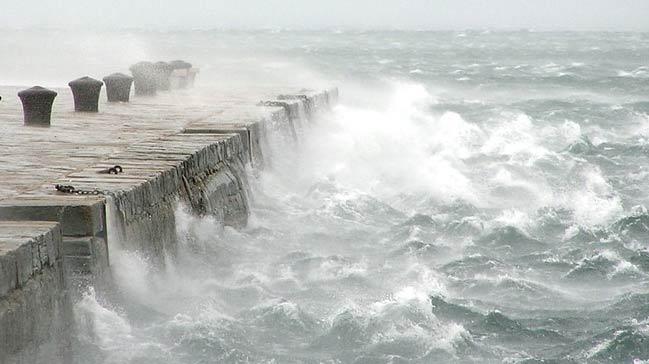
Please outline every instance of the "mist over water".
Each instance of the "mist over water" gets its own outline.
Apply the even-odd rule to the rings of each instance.
[[[106,69],[132,58],[158,58],[181,54],[204,68],[201,89],[282,81],[314,87],[330,82],[341,86],[342,103],[316,123],[300,126],[298,142],[290,145],[280,132],[272,133],[267,169],[251,174],[252,213],[248,227],[237,230],[177,210],[182,247],[162,272],[152,267],[145,256],[118,251],[111,256],[117,290],[109,292],[90,291],[74,309],[80,333],[77,361],[111,363],[422,363],[445,362],[472,363],[636,363],[649,360],[649,227],[648,198],[649,148],[649,34],[642,33],[415,32],[190,32],[182,33],[122,33],[105,35],[107,44],[130,42],[107,63],[105,49],[81,52]],[[14,74],[19,82],[29,75]]]

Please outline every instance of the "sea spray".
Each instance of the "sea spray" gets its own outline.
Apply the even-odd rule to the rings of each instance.
[[[645,361],[648,276],[646,190],[646,84],[642,83],[644,66],[623,54],[632,48],[645,55],[646,38],[626,34],[534,33],[529,32],[395,33],[399,47],[381,41],[385,35],[369,32],[321,34],[254,32],[245,35],[207,32],[176,47],[205,43],[206,78],[222,76],[224,86],[260,75],[237,73],[237,62],[257,65],[273,80],[288,78],[293,66],[300,80],[338,79],[344,99],[329,117],[297,126],[297,144],[272,127],[268,142],[268,168],[251,175],[251,214],[248,226],[237,230],[177,210],[180,253],[159,270],[135,251],[113,257],[118,294],[87,296],[77,310],[82,320],[123,334],[111,341],[83,323],[84,350],[98,357],[145,362],[262,362],[309,363],[328,362],[494,362],[570,361],[604,363]],[[373,39],[368,48],[356,47],[360,39]]]

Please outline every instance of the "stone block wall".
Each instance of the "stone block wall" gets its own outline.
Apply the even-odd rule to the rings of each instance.
[[[73,323],[71,302],[66,290],[62,251],[62,237],[60,225],[56,222],[36,221],[1,221],[0,226],[0,363],[69,363],[72,337],[70,327]]]

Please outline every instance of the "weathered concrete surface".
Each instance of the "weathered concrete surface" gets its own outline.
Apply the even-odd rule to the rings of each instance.
[[[64,269],[68,278],[68,285],[72,288],[85,285],[89,282],[101,283],[108,279],[108,251],[106,235],[106,224],[105,201],[104,197],[98,196],[56,195],[24,195],[0,200],[0,221],[12,221],[31,220],[59,222],[62,236],[61,248],[64,259]],[[84,249],[79,248],[83,241],[88,246]]]
[[[20,352],[19,362],[41,362],[37,348],[47,346],[51,327],[66,329],[64,323],[71,323],[59,302],[69,302],[77,286],[98,285],[110,279],[110,252],[114,249],[135,250],[161,263],[176,250],[175,206],[182,201],[195,213],[212,215],[227,225],[244,226],[248,216],[247,168],[264,166],[269,133],[284,135],[288,141],[296,138],[298,128],[335,103],[338,91],[316,92],[303,90],[283,96],[261,90],[253,92],[220,92],[216,98],[213,92],[184,91],[164,94],[151,98],[134,97],[130,104],[106,103],[103,94],[99,114],[74,113],[69,89],[59,89],[50,128],[31,128],[23,126],[21,109],[17,100],[7,96],[16,93],[19,88],[0,88],[0,94],[5,95],[0,106],[0,123],[4,129],[0,137],[0,220],[10,221],[3,224],[28,224],[20,220],[44,220],[36,224],[59,224],[52,228],[58,236],[56,265],[38,270],[13,279],[12,260],[0,260],[0,305],[15,308],[0,312],[0,332],[20,331],[24,341],[12,341],[11,347],[0,347],[0,356]],[[60,325],[10,313],[31,311],[37,301],[45,302],[42,314],[66,318]],[[91,195],[66,194],[56,191],[54,184],[72,185],[75,189],[99,193]],[[19,256],[21,246],[5,245],[6,257]],[[123,173],[109,175],[105,170],[116,165],[122,166]],[[66,347],[61,343],[53,343],[56,348]],[[2,288],[9,294],[2,297]],[[31,232],[32,239],[40,235]]]
[[[142,247],[140,235],[160,242],[153,250],[156,255],[167,242],[174,239],[170,208],[178,198],[186,199],[198,213],[213,213],[228,224],[245,225],[245,193],[234,193],[233,188],[242,186],[244,165],[262,166],[265,136],[269,127],[294,136],[296,123],[329,106],[330,98],[335,98],[337,93],[298,91],[299,97],[283,97],[272,106],[258,107],[259,100],[275,100],[274,93],[267,91],[220,93],[218,98],[211,93],[178,92],[162,94],[152,98],[135,97],[130,104],[108,103],[102,98],[99,114],[74,113],[70,90],[57,88],[59,95],[55,104],[50,128],[27,128],[22,125],[21,109],[17,98],[5,97],[0,106],[0,119],[6,132],[0,135],[0,148],[7,152],[0,155],[0,200],[29,196],[55,196],[54,183],[71,184],[76,188],[106,190],[115,195],[115,200],[125,218],[122,238],[134,241],[136,249]],[[124,166],[125,172],[116,176],[98,173],[116,164]],[[209,185],[214,190],[206,197],[204,190],[192,192],[192,184],[199,189]],[[0,88],[0,94],[14,95],[20,88]],[[228,153],[211,151],[207,146],[219,143]],[[135,222],[155,219],[146,230]],[[186,169],[196,157],[202,163],[196,168]],[[170,140],[169,135],[186,135],[184,141]],[[206,135],[222,135],[214,140],[206,140]],[[220,159],[203,161],[216,154]],[[67,235],[79,236],[67,233],[68,224],[62,224]],[[208,182],[207,177],[223,183]],[[215,185],[229,185],[218,190]]]
[[[173,253],[175,240],[174,206],[180,200],[186,202],[196,214],[213,214],[227,225],[242,226],[247,222],[247,205],[243,150],[242,143],[238,134],[186,134],[180,133],[134,144],[98,164],[78,172],[72,173],[58,182],[72,185],[81,189],[98,189],[110,194],[117,213],[112,236],[123,242],[129,242],[125,249],[133,249],[146,253],[153,259],[163,259],[165,253]],[[122,165],[124,172],[118,175],[98,174],[104,167],[116,164]]]
[[[0,148],[4,151],[0,155],[0,198],[14,196],[21,193],[40,194],[51,192],[51,183],[67,174],[97,163],[107,156],[139,141],[179,132],[190,121],[197,120],[224,112],[217,102],[213,104],[198,103],[188,95],[163,95],[153,98],[133,98],[132,103],[106,103],[103,94],[99,114],[74,113],[71,92],[64,88],[55,90],[60,94],[55,102],[52,117],[52,126],[48,128],[27,128],[22,125],[22,111],[18,98],[12,97],[20,88],[0,88],[0,93],[4,96],[0,106],[0,122],[4,131],[0,135]]]
[[[72,309],[69,296],[66,291],[61,251],[62,237],[59,224],[55,222],[21,221],[0,222],[0,363],[36,363],[45,362],[62,363],[68,361],[71,339]]]
[[[263,120],[273,119],[279,122],[289,119],[282,107],[258,107],[258,102],[264,100],[275,100],[278,90],[259,90],[248,93],[235,92],[231,94],[223,93],[216,95],[207,91],[203,94],[195,94],[188,91],[161,94],[155,97],[134,97],[131,103],[107,103],[102,92],[99,114],[74,113],[71,92],[66,88],[55,89],[59,94],[54,105],[52,117],[52,126],[48,128],[29,128],[23,126],[21,105],[17,97],[12,97],[23,87],[0,87],[0,95],[4,96],[0,104],[0,122],[4,131],[0,134],[0,193],[0,199],[8,198],[23,194],[52,194],[53,183],[69,173],[75,172],[99,163],[107,157],[141,141],[152,140],[164,135],[176,134],[197,127],[221,128],[213,130],[220,132],[227,131],[232,124],[256,125]],[[294,104],[291,109],[293,113],[298,112],[298,102],[304,104],[305,112],[314,113],[328,106],[330,98],[335,98],[338,92],[334,90],[327,93],[320,93],[300,91],[308,100],[293,99],[280,102]]]
[[[0,220],[35,220],[60,222],[63,235],[70,236],[81,236],[96,235],[105,230],[104,223],[105,219],[104,215],[103,198],[98,196],[62,195],[46,195],[34,196],[26,195],[0,200]]]

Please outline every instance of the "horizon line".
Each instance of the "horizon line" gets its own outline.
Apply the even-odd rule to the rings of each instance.
[[[649,29],[629,28],[614,29],[602,28],[567,28],[503,27],[431,28],[374,27],[249,27],[161,27],[157,26],[109,27],[98,26],[92,27],[80,25],[76,26],[32,26],[23,27],[13,26],[0,26],[0,31],[105,31],[166,32],[208,32],[212,31],[231,32],[328,32],[334,33],[339,32],[453,32],[462,32],[483,33],[494,32],[545,33],[649,33]]]

